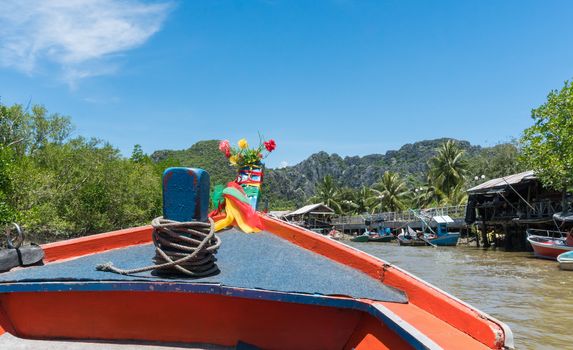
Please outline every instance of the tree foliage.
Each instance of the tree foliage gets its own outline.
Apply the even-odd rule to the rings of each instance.
[[[160,172],[147,156],[138,151],[131,160],[122,157],[117,149],[96,139],[70,138],[72,126],[69,118],[56,114],[49,115],[43,106],[34,106],[29,109],[20,105],[8,106],[0,105],[0,223],[4,224],[11,221],[18,221],[23,225],[32,240],[45,241],[105,231],[148,223],[150,219],[160,214],[161,203]]]
[[[438,187],[447,197],[453,192],[455,188],[461,185],[465,182],[465,177],[467,173],[468,165],[467,161],[464,157],[465,151],[458,146],[453,140],[447,140],[438,150],[437,155],[430,159],[428,164],[429,168],[428,176],[430,181],[429,182]]]
[[[308,200],[311,202],[321,202],[334,210],[338,213],[342,213],[341,199],[340,196],[341,193],[338,185],[334,181],[331,176],[326,176],[318,185],[315,195]]]
[[[573,86],[570,82],[566,82],[561,90],[553,90],[548,94],[546,103],[537,108],[532,110],[532,118],[535,124],[525,130],[521,139],[522,147],[522,161],[535,172],[545,186],[564,191],[573,186]]]
[[[374,188],[380,192],[380,199],[378,208],[382,211],[397,211],[405,209],[405,199],[408,190],[404,182],[397,173],[385,172],[381,179],[381,181],[374,185]]]

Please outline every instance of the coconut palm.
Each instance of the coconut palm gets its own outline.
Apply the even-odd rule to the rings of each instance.
[[[461,184],[457,186],[456,186],[444,200],[443,203],[445,205],[453,205],[453,206],[467,203],[468,196],[465,188],[466,187]]]
[[[344,187],[339,190],[339,197],[338,195],[340,205],[343,213],[348,215],[356,212],[359,206],[355,202],[355,192],[352,188]]]
[[[438,205],[443,197],[443,193],[435,186],[431,184],[427,183],[420,187],[415,190],[411,205],[415,208],[420,208],[420,209]]]
[[[308,200],[314,203],[321,202],[334,210],[338,213],[342,213],[343,212],[340,200],[340,190],[336,183],[330,175],[327,175],[318,183],[316,188],[315,195]]]
[[[458,146],[454,140],[449,140],[440,146],[436,155],[428,161],[429,171],[429,181],[448,197],[456,187],[463,185],[468,169],[468,164],[464,157],[465,151]]]
[[[363,186],[354,192],[354,197],[352,201],[355,206],[354,212],[358,214],[368,213],[371,212],[372,208],[376,206],[380,193],[380,192],[372,189],[365,186]]]
[[[404,198],[407,194],[408,190],[404,181],[400,178],[399,174],[386,171],[379,182],[374,185],[372,189],[376,190],[378,200],[372,209],[375,210],[398,211],[404,209]]]

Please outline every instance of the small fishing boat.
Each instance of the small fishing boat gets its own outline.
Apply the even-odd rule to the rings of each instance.
[[[448,225],[455,221],[450,217],[446,215],[441,216],[436,216],[432,217],[432,221],[436,223],[435,235],[425,236],[433,244],[439,246],[456,246],[459,239],[460,233],[458,232],[448,232]]]
[[[353,242],[368,242],[369,240],[369,236],[370,235],[364,234],[356,236],[355,236],[350,239]]]
[[[573,246],[567,244],[564,232],[556,231],[540,230],[530,229],[526,231],[527,233],[527,240],[531,245],[534,251],[534,255],[539,258],[555,260],[561,254],[573,250]]]
[[[559,263],[560,268],[563,270],[573,270],[573,251],[569,251],[558,255],[557,260]]]
[[[435,236],[437,237],[428,238],[428,239],[431,243],[436,245],[439,246],[456,246],[459,239],[459,233],[443,233],[440,235]]]
[[[424,233],[417,232],[408,226],[406,232],[401,232],[397,237],[400,246],[424,246],[429,245],[426,239],[422,239]]]
[[[157,349],[191,348],[204,349],[474,349],[513,349],[513,336],[508,326],[432,285],[385,261],[302,228],[255,211],[240,185],[231,182],[223,192],[226,210],[208,216],[209,190],[209,175],[200,169],[172,168],[165,172],[163,180],[163,217],[154,219],[151,226],[143,226],[42,245],[43,257],[41,264],[22,266],[0,274],[0,349],[130,349],[147,345]],[[185,242],[187,252],[176,248]]]
[[[383,235],[375,235],[369,236],[368,241],[369,242],[390,242],[396,238],[394,235],[390,234],[385,234]]]

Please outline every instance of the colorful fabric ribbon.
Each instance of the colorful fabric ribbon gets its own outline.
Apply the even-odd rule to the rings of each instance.
[[[215,231],[219,231],[234,224],[235,224],[243,231],[247,233],[252,233],[261,231],[262,227],[262,223],[254,208],[250,204],[247,196],[241,185],[234,182],[229,182],[226,187],[221,191],[221,187],[215,188],[212,197],[214,206],[218,208],[210,216],[214,216],[221,213],[224,207],[225,217],[224,217],[215,222]]]

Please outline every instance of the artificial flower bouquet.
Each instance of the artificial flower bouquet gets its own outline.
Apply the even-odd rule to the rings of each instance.
[[[231,147],[229,140],[221,140],[219,143],[219,149],[229,160],[230,164],[239,168],[259,166],[261,165],[261,161],[269,155],[276,147],[276,142],[272,139],[265,141],[261,138],[258,147],[254,148],[250,148],[247,140],[243,138],[237,142],[237,147]]]

